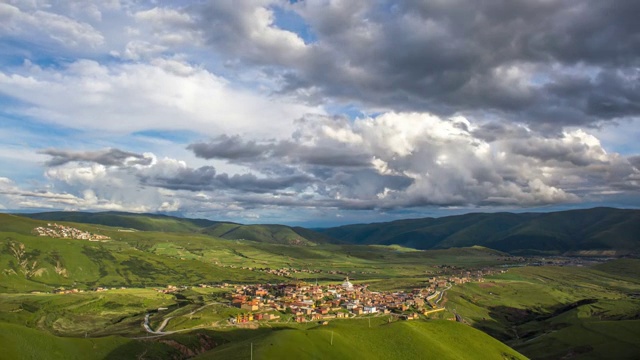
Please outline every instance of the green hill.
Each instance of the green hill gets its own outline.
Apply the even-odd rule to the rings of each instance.
[[[522,355],[505,345],[485,334],[468,326],[445,320],[427,321],[396,321],[389,324],[386,319],[373,318],[370,327],[367,320],[332,321],[328,326],[317,326],[306,330],[292,329],[282,329],[257,337],[224,345],[202,355],[196,359],[249,359],[252,345],[254,359],[423,359],[526,359]]]
[[[181,233],[164,233],[143,231],[123,232],[118,229],[101,226],[61,222],[59,223],[85,231],[110,236],[110,240],[96,241],[62,238],[41,237],[32,234],[34,227],[46,226],[48,222],[0,213],[0,292],[50,291],[54,287],[66,287],[77,286],[82,288],[124,286],[164,286],[168,284],[195,284],[203,282],[220,282],[242,279],[247,282],[274,280],[280,277],[238,268],[217,266],[204,254],[203,249],[211,249],[209,254],[218,252],[220,262],[228,259],[222,255],[230,253],[231,248],[240,246],[225,240],[203,235],[191,235],[187,238]],[[27,277],[10,247],[24,245],[25,253],[21,260],[28,260],[27,265],[36,262],[35,269],[43,269],[36,275]],[[230,254],[234,260],[236,255]]]
[[[214,235],[237,236],[239,239],[227,239],[200,233],[137,231],[100,225],[60,222],[56,223],[96,234],[109,236],[111,240],[93,241],[35,236],[34,227],[47,226],[47,222],[8,214],[0,214],[0,292],[50,291],[56,287],[94,288],[99,286],[108,287],[157,286],[238,281],[243,283],[284,280],[281,276],[273,275],[268,269],[293,268],[298,270],[289,274],[290,278],[300,279],[341,280],[347,274],[357,272],[359,279],[419,276],[441,264],[479,266],[506,262],[504,253],[482,248],[457,248],[428,251],[414,251],[396,246],[360,246],[344,244],[314,244],[301,239],[300,235],[291,228],[279,226],[220,224],[210,229]],[[27,279],[12,252],[10,244],[23,244],[29,263],[38,262],[33,271],[43,269],[36,275]],[[262,234],[262,242],[247,240],[254,234]]]
[[[640,210],[631,210],[608,208],[589,209],[542,213],[477,213],[437,218],[407,219],[384,223],[360,224],[313,230],[276,224],[249,225],[200,219],[188,219],[162,215],[113,212],[92,213],[80,212],[52,212],[23,215],[33,219],[103,225],[145,231],[202,234],[218,238],[237,240],[247,240],[274,244],[297,245],[307,246],[320,244],[397,245],[418,249],[441,249],[479,245],[513,254],[570,255],[622,255],[640,252]]]
[[[483,283],[468,283],[451,289],[447,295],[449,308],[455,308],[458,314],[468,323],[502,341],[525,355],[538,359],[560,359],[564,358],[579,359],[637,359],[640,352],[640,318],[640,302],[637,296],[640,286],[640,259],[619,259],[590,267],[565,267],[549,266],[512,268],[506,273],[490,277]]]
[[[104,359],[112,352],[116,349],[131,341],[124,338],[116,337],[108,337],[96,339],[86,339],[57,337],[44,332],[12,324],[0,323],[0,344],[2,344],[2,352],[0,358],[9,359]]]
[[[228,239],[247,240],[270,243],[294,245],[314,245],[314,243],[300,234],[290,227],[282,225],[245,225],[225,223],[219,223],[201,230],[202,233],[213,236]]]
[[[598,254],[624,254],[640,252],[640,210],[631,210],[607,208],[590,209],[543,213],[481,213],[435,218],[413,219],[382,223],[350,225],[317,230],[328,236],[347,243],[358,244],[378,244],[389,245],[394,244],[421,249],[460,247],[480,245],[514,254]]]
[[[293,228],[283,225],[246,225],[229,222],[221,222],[203,219],[192,219],[153,214],[137,214],[122,212],[100,212],[96,213],[82,212],[45,212],[30,214],[20,214],[20,216],[40,220],[92,224],[144,231],[194,233],[200,233],[220,238],[238,240],[248,240],[262,242],[295,245],[312,245],[318,243],[326,243],[334,241],[331,237],[307,229],[298,227]]]
[[[57,211],[59,212],[48,212],[28,214],[18,214],[21,216],[39,220],[72,222],[79,223],[96,224],[117,227],[134,229],[144,231],[187,232],[196,232],[205,227],[216,224],[219,222],[203,219],[191,219],[174,217],[165,215],[151,214],[138,214],[122,212],[99,212],[95,213],[85,212]]]

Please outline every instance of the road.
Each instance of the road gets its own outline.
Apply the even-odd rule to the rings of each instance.
[[[149,323],[150,321],[150,317],[151,313],[146,313],[144,322],[143,326],[147,332],[156,335],[160,336],[187,330],[187,329],[180,330],[176,331],[164,332],[163,330],[171,319],[175,317],[166,317],[156,331],[152,330]],[[220,302],[213,302],[202,306],[196,309],[188,314],[187,315],[191,316],[205,308],[209,306],[218,304],[221,305],[228,305]]]
[[[439,297],[438,300],[436,300],[435,304],[438,304],[442,299],[446,291],[450,289],[452,286],[450,283],[449,286],[441,292]]]
[[[157,330],[154,331],[150,326],[149,323],[150,313],[145,314],[145,319],[143,325],[146,331],[150,333],[158,335],[161,335],[168,334],[162,331],[166,326],[169,320],[170,320],[174,317],[171,317],[165,318]]]
[[[437,308],[439,309],[431,310],[424,312],[424,315],[428,315],[434,313],[446,310],[445,308]]]

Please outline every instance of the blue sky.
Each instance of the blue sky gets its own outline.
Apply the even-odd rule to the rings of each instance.
[[[316,226],[484,211],[538,211],[599,206],[639,207],[640,157],[639,27],[633,17],[640,5],[628,1],[518,2],[500,5],[496,2],[386,1],[204,1],[185,5],[181,2],[111,1],[55,2],[37,0],[0,2],[0,210],[5,211],[61,210],[158,212],[248,223],[283,223]]]

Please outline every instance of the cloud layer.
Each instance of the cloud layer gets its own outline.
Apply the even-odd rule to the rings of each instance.
[[[211,165],[194,168],[179,160],[108,149],[100,151],[74,152],[50,149],[42,152],[52,157],[45,174],[53,187],[46,193],[19,193],[12,195],[10,189],[3,193],[17,201],[38,199],[48,206],[55,203],[87,208],[131,208],[153,211],[186,207],[204,210],[208,205],[197,201],[214,199],[233,208],[251,210],[262,207],[309,208],[331,210],[390,210],[429,206],[534,206],[576,202],[585,198],[640,189],[638,159],[607,153],[596,138],[581,130],[566,132],[551,138],[520,125],[494,124],[475,126],[463,117],[446,118],[416,113],[389,113],[373,118],[360,118],[353,121],[332,117],[314,118],[299,122],[296,131],[286,140],[257,141],[225,136],[188,146],[200,158],[223,160],[246,169],[241,175],[219,172]]]
[[[0,8],[0,115],[0,151],[0,204],[5,209],[45,208],[181,212],[231,220],[335,216],[369,214],[368,221],[391,215],[418,215],[434,209],[512,209],[617,203],[640,206],[639,145],[635,139],[640,121],[640,24],[635,18],[640,9],[638,1],[457,1],[229,0],[191,3],[187,5],[125,0],[71,2],[5,1]]]

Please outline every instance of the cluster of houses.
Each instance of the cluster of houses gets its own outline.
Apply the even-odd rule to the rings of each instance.
[[[484,276],[505,271],[486,268],[479,270],[469,271],[461,269],[450,274],[431,277],[425,287],[414,289],[409,292],[400,291],[396,292],[370,291],[367,285],[352,284],[347,277],[342,284],[321,286],[300,282],[289,284],[224,285],[222,287],[231,287],[232,291],[227,296],[232,305],[246,312],[229,319],[233,323],[242,323],[260,320],[270,320],[279,318],[279,312],[291,313],[297,322],[302,322],[354,317],[361,315],[376,314],[394,314],[403,319],[409,320],[418,318],[420,314],[427,315],[443,310],[437,306],[437,299],[442,297],[442,292],[454,284],[463,284],[469,282],[484,282]]]
[[[338,270],[331,270],[327,271],[318,269],[301,269],[290,267],[275,268],[265,267],[252,267],[232,265],[226,265],[216,262],[216,265],[223,267],[233,268],[237,268],[245,270],[260,272],[284,277],[293,278],[295,277],[295,274],[300,274],[304,273],[311,274],[320,274],[324,273],[332,275],[342,275],[347,276],[351,274],[374,274],[379,272],[371,271],[362,271],[358,272],[354,271],[349,272]]]
[[[285,277],[290,277],[293,275],[291,274],[304,273],[317,274],[322,273],[322,270],[313,269],[315,270],[307,269],[298,269],[290,267],[288,268],[283,268],[273,269],[268,267],[266,268],[262,268],[250,267],[243,266],[241,269],[266,273],[274,275]]]
[[[341,284],[320,286],[303,283],[287,284],[236,285],[228,296],[232,305],[246,311],[230,319],[231,323],[241,323],[259,320],[265,320],[278,319],[278,311],[293,314],[296,322],[302,322],[354,317],[369,314],[395,314],[409,320],[418,317],[418,313],[427,314],[437,307],[426,299],[435,294],[437,287],[443,287],[449,284],[446,280],[437,280],[432,287],[416,289],[410,292],[382,292],[370,291],[367,285],[353,285],[348,278]]]
[[[175,293],[185,288],[186,287],[178,287],[174,285],[167,285],[166,288],[159,289],[155,289],[157,292],[165,294]]]
[[[63,287],[61,287],[53,290],[54,295],[55,294],[70,294],[83,293],[86,291],[84,290],[75,288],[71,289],[67,289]],[[92,290],[86,290],[89,291],[102,292],[112,290],[124,290],[127,288],[125,287],[117,287],[119,288],[113,287],[110,288],[106,287],[98,287]]]
[[[93,241],[97,241],[110,240],[110,237],[104,235],[94,234],[75,228],[54,223],[48,223],[46,227],[37,227],[33,229],[33,232],[39,236],[45,237],[60,238],[76,239]]]

